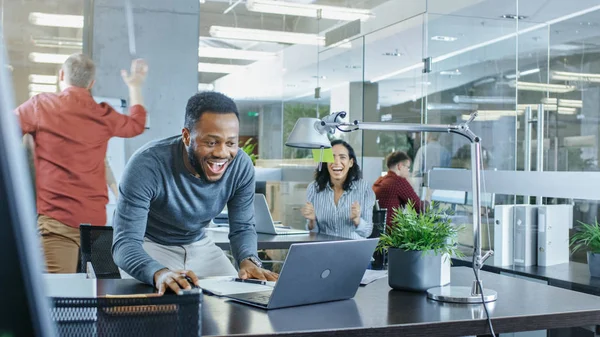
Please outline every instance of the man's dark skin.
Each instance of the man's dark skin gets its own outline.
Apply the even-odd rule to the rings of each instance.
[[[226,171],[230,162],[234,159],[238,152],[239,134],[239,121],[234,113],[223,114],[208,112],[204,112],[195,126],[194,130],[182,129],[184,160],[184,164],[188,171],[199,179],[205,179],[209,182],[219,181]],[[154,274],[154,283],[160,295],[169,289],[176,293],[182,289],[191,289],[191,285],[186,278],[187,276],[194,284],[198,285],[198,278],[191,270],[177,270],[161,269]],[[278,280],[278,274],[258,267],[249,260],[244,260],[240,263],[238,277],[244,279],[256,279],[274,281]]]

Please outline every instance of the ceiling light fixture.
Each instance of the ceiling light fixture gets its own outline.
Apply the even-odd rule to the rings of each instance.
[[[543,104],[548,105],[548,104],[553,105],[558,105],[558,99],[556,98],[551,98],[545,97],[547,98],[542,98],[540,102]]]
[[[539,68],[533,68],[535,69],[531,69],[523,71],[518,72],[513,74],[505,75],[504,77],[507,79],[516,79],[518,75],[520,77],[537,73],[541,72]]]
[[[487,104],[515,104],[517,99],[513,97],[489,96],[471,96],[457,95],[452,98],[455,103],[464,103]]]
[[[581,100],[573,100],[565,99],[561,99],[559,100],[558,101],[558,105],[561,107],[580,108],[584,107],[583,106],[583,101]]]
[[[517,110],[521,112],[524,112],[526,108],[530,107],[532,111],[536,111],[538,110],[539,104],[518,104],[517,106]],[[556,104],[544,104],[543,106],[545,111],[557,111],[558,107]]]
[[[62,64],[65,62],[70,55],[63,54],[43,53],[33,52],[29,54],[29,60],[36,63]]]
[[[579,73],[559,71],[553,71],[551,75],[552,79],[555,80],[574,81],[587,82],[600,83],[600,74],[586,73]]]
[[[56,37],[31,37],[32,42],[35,46],[39,47],[62,48],[81,50],[83,47],[83,43],[81,39],[74,38]]]
[[[267,52],[236,49],[227,48],[223,48],[201,47],[199,50],[199,57],[211,58],[228,59],[251,60],[262,60],[276,57],[276,53]]]
[[[544,92],[563,93],[570,92],[576,90],[576,86],[554,84],[536,83],[531,82],[511,81],[508,85],[513,88],[518,88],[519,90],[538,91]]]
[[[427,110],[463,110],[472,111],[477,110],[478,106],[479,105],[473,104],[462,104],[442,103],[428,103],[427,106]]]
[[[43,84],[29,84],[28,89],[32,92],[42,92],[53,93],[57,92],[57,85]]]
[[[439,75],[450,76],[457,76],[461,75],[461,72],[457,69],[456,69],[452,71],[440,71]]]
[[[348,21],[360,20],[364,21],[373,17],[373,13],[369,10],[334,6],[329,6],[318,4],[305,4],[282,1],[264,0],[248,0],[245,7],[250,11],[257,12],[277,14],[299,16],[317,18]]]
[[[231,27],[217,26],[210,26],[210,35],[213,37],[227,39],[233,39],[268,42],[293,44],[314,45],[325,46],[325,37],[312,34],[290,32],[253,29]]]
[[[559,106],[557,110],[558,115],[559,114],[568,115],[573,115],[577,113],[577,109],[573,107],[567,107]]]
[[[69,15],[53,14],[45,13],[33,12],[29,14],[29,22],[34,25],[43,26],[57,27],[76,28],[83,28],[84,24],[84,20],[83,16],[79,15]]]
[[[386,52],[381,54],[384,56],[400,57],[404,55],[404,54],[398,51],[398,49],[397,49],[393,52]]]
[[[512,14],[504,14],[506,15],[502,15],[501,18],[510,19],[515,19],[522,20],[527,18],[527,16],[518,15]]]
[[[446,36],[435,36],[431,37],[431,40],[436,41],[449,42],[453,42],[457,40],[457,38],[456,37]]]
[[[29,75],[29,80],[31,83],[46,84],[56,84],[58,80],[58,77],[53,75],[44,75],[33,74]]]
[[[497,120],[503,117],[516,117],[522,113],[520,111],[510,110],[478,110],[478,121],[490,121]],[[465,121],[470,119],[470,115],[462,115],[461,118]]]
[[[239,71],[244,69],[247,67],[240,65],[223,64],[209,63],[204,63],[200,62],[202,63],[198,63],[198,71],[206,73],[220,73],[227,74]]]

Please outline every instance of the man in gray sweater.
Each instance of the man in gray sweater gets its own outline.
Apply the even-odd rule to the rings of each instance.
[[[258,257],[253,204],[255,186],[253,165],[248,155],[238,148],[239,126],[239,115],[235,103],[225,95],[214,92],[201,92],[190,98],[186,107],[185,122],[182,135],[151,142],[138,150],[129,160],[119,187],[120,194],[114,220],[113,258],[122,271],[141,281],[155,286],[161,294],[168,289],[175,291],[191,288],[185,276],[197,283],[198,277],[236,275],[242,278],[276,280],[279,275],[263,269]],[[231,249],[239,268],[238,273],[225,255],[205,233],[205,228],[213,218],[223,210],[226,204],[228,209]]]

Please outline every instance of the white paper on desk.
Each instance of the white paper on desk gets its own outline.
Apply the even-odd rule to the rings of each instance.
[[[199,285],[203,290],[218,296],[225,296],[235,294],[255,292],[266,291],[271,291],[273,288],[273,286],[239,282],[234,282],[230,276],[226,278],[221,278],[199,279]]]
[[[360,284],[362,285],[366,285],[371,283],[378,279],[386,277],[388,274],[387,270],[373,270],[367,269],[364,274]]]
[[[45,286],[46,292],[45,292],[48,297],[72,297],[93,298],[97,296],[96,279],[87,279],[85,273],[67,274],[55,274],[43,273],[43,281]]]
[[[229,227],[208,227],[210,228],[205,228],[206,231],[212,232],[216,232],[229,233]]]

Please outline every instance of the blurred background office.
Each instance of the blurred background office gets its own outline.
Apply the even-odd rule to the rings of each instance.
[[[475,110],[480,115],[469,125],[482,140],[486,170],[598,171],[600,116],[600,7],[597,0],[463,0],[286,0],[298,6],[283,8],[268,0],[182,0],[176,1],[132,0],[138,55],[144,57],[152,69],[144,94],[148,99],[149,122],[145,134],[130,140],[112,140],[107,154],[117,181],[131,153],[148,141],[180,133],[186,99],[199,90],[218,90],[235,99],[239,106],[241,142],[256,145],[249,151],[256,155],[257,180],[267,182],[264,190],[275,220],[294,227],[305,224],[299,210],[304,203],[307,184],[313,179],[314,165],[311,152],[283,146],[298,117],[319,117],[335,111],[346,110],[350,120],[446,124],[461,123]],[[58,92],[56,74],[67,55],[81,51],[92,56],[98,67],[94,97],[112,99],[127,98],[117,70],[128,66],[130,59],[122,0],[0,0],[0,18],[11,64],[1,65],[11,70],[17,105],[39,92]],[[354,147],[367,181],[372,184],[385,171],[384,156],[399,149],[408,153],[415,163],[418,150],[427,144],[425,134],[367,131],[340,135]],[[434,166],[462,169],[471,167],[467,141],[450,134],[441,134],[436,144],[450,156]],[[592,223],[598,214],[598,202],[590,200],[544,198],[543,203],[573,203],[573,219]],[[491,211],[494,205],[535,202],[518,194],[496,195],[483,204]],[[535,117],[539,103],[544,103],[544,129],[526,132],[532,121],[524,119],[527,107]],[[418,174],[410,181],[420,194],[426,183]],[[456,202],[464,212],[470,213],[468,197]],[[539,167],[535,164],[538,148],[544,155]],[[536,143],[537,133],[542,132],[543,144]]]

